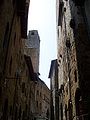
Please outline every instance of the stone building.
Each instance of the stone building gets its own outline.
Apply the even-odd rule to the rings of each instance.
[[[76,119],[83,120],[89,120],[90,118],[90,72],[90,46],[89,48],[90,42],[90,34],[89,36],[90,30],[90,18],[88,12],[89,14],[90,5],[90,1],[88,0],[57,0],[56,3],[56,11],[57,29],[57,33],[58,53],[58,79],[60,95],[60,101],[59,99],[60,105],[60,120],[78,120]]]
[[[50,118],[50,91],[46,84],[45,85],[44,81],[42,81],[37,75],[37,79],[35,87],[35,95],[36,109],[35,116],[37,120],[40,119],[44,120],[42,119],[48,119],[49,120]]]
[[[59,120],[59,100],[58,87],[58,67],[57,60],[52,60],[51,63],[49,75],[50,81],[50,92],[51,90],[50,97],[50,120]]]
[[[20,118],[26,119],[23,117],[28,116],[24,114],[27,114],[27,106],[29,99],[27,92],[29,88],[29,85],[28,88],[26,84],[28,81],[28,79],[25,73],[28,71],[28,68],[25,62],[22,46],[22,39],[26,39],[27,37],[27,24],[28,14],[29,0],[21,0],[23,1],[17,0],[5,0],[1,2],[0,3],[0,119],[6,120],[7,119],[22,119]],[[26,88],[28,89],[26,91],[25,88]],[[28,75],[30,74],[28,73],[27,73]],[[24,68],[25,66],[25,70]]]
[[[30,93],[34,93],[32,94],[31,103],[32,103],[31,106],[31,119],[33,119],[33,118],[37,120],[42,119],[49,119],[50,109],[50,91],[48,87],[46,85],[39,77],[39,62],[40,46],[40,38],[37,30],[31,30],[30,32],[29,30],[28,38],[24,41],[23,42],[24,50],[24,54],[29,57],[30,57],[32,62],[34,74],[34,79],[31,83],[30,88],[34,91]]]
[[[28,118],[26,118],[32,120],[35,119],[34,112],[35,114],[36,108],[35,103],[36,105],[35,100],[35,84],[37,83],[34,83],[38,80],[37,79],[34,72],[31,60],[30,56],[28,56],[24,55],[27,67],[28,67],[28,71],[25,67],[25,71],[27,72],[23,72],[27,75],[25,75],[23,83],[24,83],[26,87],[25,88],[26,101],[25,104],[27,101],[27,114]]]
[[[44,82],[38,77],[39,71],[39,59],[40,39],[38,33],[36,30],[32,31],[29,32],[29,39],[28,43],[29,44],[25,44],[27,37],[27,24],[28,14],[29,0],[5,0],[1,2],[0,3],[0,53],[0,120],[18,120],[16,119],[23,120],[33,120],[38,119],[38,117],[42,118],[49,119],[49,97],[50,99],[49,92],[50,92],[48,88]],[[27,45],[26,53],[25,51],[25,45]]]
[[[34,70],[34,72],[38,74],[39,72],[39,64],[40,50],[40,38],[37,30],[33,30],[29,31],[28,37],[25,42],[25,54],[26,54],[31,57],[32,62]]]

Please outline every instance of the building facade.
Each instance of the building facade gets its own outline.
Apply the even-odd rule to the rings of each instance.
[[[57,33],[58,53],[58,77],[60,96],[60,101],[59,99],[60,105],[60,111],[59,111],[61,115],[60,118],[60,120],[78,120],[76,119],[82,120],[86,120],[90,119],[90,88],[89,90],[90,84],[90,80],[89,82],[90,76],[90,66],[89,68],[90,62],[90,49],[89,47],[90,43],[89,38],[90,40],[89,31],[90,33],[90,28],[89,23],[90,25],[89,18],[90,18],[88,13],[89,11],[90,2],[87,0],[57,0],[56,5],[56,14],[57,14],[56,18],[57,22]]]
[[[46,85],[39,77],[39,61],[40,43],[40,39],[38,33],[38,31],[34,30],[29,32],[28,39],[27,41],[27,22],[28,16],[29,0],[5,0],[1,2],[0,3],[0,53],[0,120],[28,120],[49,119],[49,108],[50,91]]]
[[[26,97],[29,95],[26,95],[29,90],[29,86],[27,87],[26,86],[24,82],[26,82],[27,84],[28,79],[25,73],[28,71],[28,67],[25,64],[22,45],[22,39],[26,39],[27,37],[27,24],[28,14],[29,0],[25,1],[27,0],[18,1],[16,0],[5,0],[1,2],[0,3],[0,44],[0,119],[4,120],[9,119],[25,119],[24,117],[27,113],[27,104],[29,100],[29,97]],[[27,89],[26,92],[22,89],[24,88]],[[22,68],[26,67],[25,68],[25,69]],[[27,73],[28,75],[30,74],[28,73]]]
[[[36,109],[35,115],[37,120],[42,119],[43,120],[43,119],[47,120],[45,119],[49,120],[50,118],[50,91],[46,84],[38,77],[37,78],[37,79],[35,87],[35,95]]]
[[[37,30],[31,30],[30,32],[29,30],[28,38],[24,41],[23,42],[24,50],[24,54],[29,57],[30,57],[32,62],[34,74],[34,81],[31,82],[31,84],[32,84],[30,88],[31,88],[32,92],[31,91],[32,96],[31,101],[31,113],[30,113],[32,117],[30,118],[33,119],[33,118],[37,120],[42,119],[49,119],[50,117],[49,118],[50,114],[50,102],[49,104],[50,98],[50,91],[48,87],[46,85],[39,77],[39,58],[40,54],[39,56],[40,52],[40,38]]]
[[[50,81],[50,93],[51,91],[50,96],[50,120],[59,120],[59,98],[58,85],[58,67],[57,60],[52,60],[51,63],[49,75]]]

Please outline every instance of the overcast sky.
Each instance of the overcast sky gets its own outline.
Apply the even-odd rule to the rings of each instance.
[[[40,68],[39,66],[40,70],[39,71],[41,75],[40,74],[40,78],[48,85],[49,88],[50,86],[50,80],[48,78],[49,71],[51,62],[51,60],[56,59],[56,53],[57,49],[56,44],[57,46],[56,39],[56,0],[30,0],[29,16],[28,19],[28,30],[38,30],[38,31],[40,38]]]

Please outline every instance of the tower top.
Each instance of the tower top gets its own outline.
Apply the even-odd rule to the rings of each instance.
[[[37,30],[32,30],[30,31],[29,32],[27,42],[28,49],[29,48],[36,48],[40,47],[40,38]]]

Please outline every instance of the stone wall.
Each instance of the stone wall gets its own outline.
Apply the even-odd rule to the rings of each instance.
[[[0,41],[0,79],[0,119],[18,119],[24,118],[24,114],[27,116],[26,114],[29,112],[29,108],[27,108],[27,105],[29,105],[30,98],[29,97],[30,85],[29,87],[30,81],[29,82],[28,79],[29,73],[26,71],[28,71],[28,68],[25,61],[24,56],[22,43],[21,26],[21,16],[17,14],[17,9],[16,0],[15,2],[10,0],[6,1],[3,1],[1,5],[0,3]],[[27,76],[26,74],[27,73]]]
[[[88,82],[89,77],[89,65],[90,63],[88,62],[89,60],[89,51],[90,53],[89,44],[90,44],[89,39],[89,29],[87,25],[88,24],[89,26],[89,17],[88,13],[89,9],[89,3],[86,8],[86,5],[88,1],[86,1],[85,5],[81,3],[79,4],[73,2],[73,0],[68,0],[70,1],[61,1],[59,2],[63,2],[61,15],[60,19],[57,19],[61,21],[61,23],[59,27],[57,23],[57,31],[59,31],[57,39],[58,43],[58,60],[59,68],[58,66],[59,72],[59,78],[58,76],[59,85],[62,83],[64,86],[64,93],[62,94],[63,98],[64,108],[62,109],[65,109],[65,105],[67,106],[68,110],[67,112],[63,114],[63,118],[64,120],[66,116],[69,119],[76,119],[77,116],[82,117],[83,117],[84,114],[87,115],[88,114],[87,109],[87,102],[89,106],[89,104],[88,99],[89,101],[89,80]],[[77,113],[77,109],[79,109],[81,108],[77,108],[76,101],[77,97],[77,90],[80,89],[78,99],[82,97],[82,110],[80,110],[84,112],[80,113]],[[84,56],[88,56],[88,58],[86,61],[86,57]],[[78,104],[80,104],[79,101]],[[58,7],[57,9],[59,9]],[[86,88],[85,86],[86,84]],[[71,105],[71,109],[70,107]],[[88,83],[88,86],[87,84]]]

